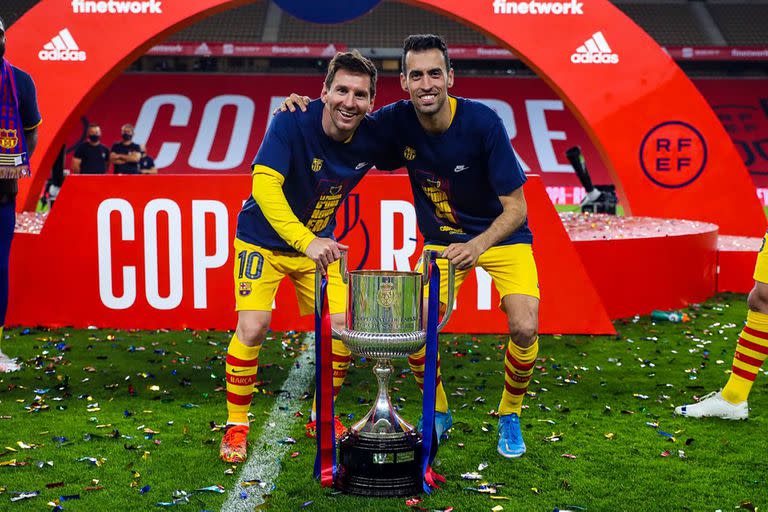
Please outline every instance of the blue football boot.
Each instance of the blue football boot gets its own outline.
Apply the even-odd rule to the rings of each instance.
[[[526,447],[522,437],[519,417],[517,413],[512,413],[500,416],[498,429],[499,433],[498,451],[503,457],[510,458],[514,458],[519,457],[526,452]]]

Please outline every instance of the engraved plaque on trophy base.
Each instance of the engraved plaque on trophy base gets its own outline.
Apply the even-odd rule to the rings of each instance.
[[[339,463],[336,483],[336,487],[346,493],[364,496],[389,497],[405,497],[422,493],[422,477],[420,465],[422,439],[418,432],[413,431],[396,435],[390,434],[386,438],[350,431],[339,441]]]

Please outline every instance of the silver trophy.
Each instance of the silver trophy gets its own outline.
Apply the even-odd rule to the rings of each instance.
[[[389,381],[393,371],[392,360],[404,358],[424,347],[426,339],[424,319],[423,289],[428,282],[430,261],[440,256],[437,251],[424,251],[422,272],[409,272],[374,270],[347,271],[346,251],[342,255],[340,270],[344,282],[348,284],[346,322],[346,327],[340,332],[334,330],[334,337],[338,337],[354,355],[377,360],[373,370],[378,383],[377,398],[371,410],[359,421],[353,425],[339,442],[339,464],[336,486],[347,493],[370,496],[407,496],[420,493],[422,489],[420,460],[422,435],[393,409],[388,392]],[[438,331],[442,330],[453,311],[455,270],[449,262],[447,310],[439,324]]]

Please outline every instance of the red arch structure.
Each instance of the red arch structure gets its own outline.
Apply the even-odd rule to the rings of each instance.
[[[626,210],[636,215],[702,220],[718,224],[722,234],[760,236],[766,223],[747,171],[719,121],[704,99],[672,59],[640,28],[607,0],[478,0],[412,0],[412,4],[447,15],[488,34],[512,50],[559,94],[589,133],[611,172]],[[111,13],[83,13],[83,2],[42,0],[8,30],[9,59],[35,77],[43,119],[37,156],[33,159],[34,177],[20,183],[19,209],[32,209],[67,130],[118,74],[151,46],[176,31],[214,13],[244,4],[248,0],[203,0],[131,2],[134,6],[146,5],[145,12]]]

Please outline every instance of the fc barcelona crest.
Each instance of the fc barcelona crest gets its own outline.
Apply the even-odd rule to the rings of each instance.
[[[411,161],[415,159],[416,155],[416,153],[414,149],[409,146],[406,146],[404,150],[403,155],[406,160]]]
[[[0,129],[0,147],[6,150],[15,148],[19,142],[18,134],[17,130],[13,129]]]
[[[241,282],[239,285],[239,292],[240,296],[249,296],[252,290],[252,287],[250,282]]]
[[[312,162],[311,167],[312,171],[317,172],[321,170],[323,165],[323,160],[318,158],[314,158]]]

